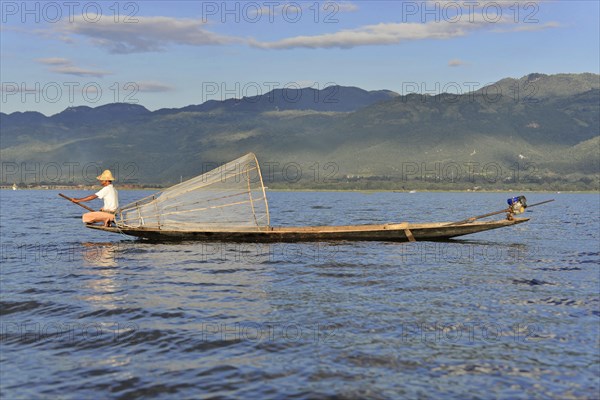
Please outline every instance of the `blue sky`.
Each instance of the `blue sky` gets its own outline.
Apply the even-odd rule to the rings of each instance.
[[[36,111],[52,116],[70,106],[88,105],[92,107],[117,101],[137,103],[151,110],[179,107],[206,101],[266,93],[274,87],[307,87],[322,88],[334,84],[354,86],[369,90],[388,89],[403,94],[416,90],[434,94],[447,90],[464,91],[509,77],[517,78],[533,72],[550,74],[591,72],[600,73],[599,1],[478,1],[249,1],[57,1],[43,2],[1,1],[1,112]]]

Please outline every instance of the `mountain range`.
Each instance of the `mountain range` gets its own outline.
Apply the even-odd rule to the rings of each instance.
[[[600,165],[600,74],[530,74],[519,79],[507,78],[474,91],[460,94],[442,93],[435,95],[399,94],[389,90],[369,91],[354,87],[334,86],[323,89],[277,89],[263,95],[222,101],[212,100],[182,108],[151,111],[138,104],[114,103],[96,107],[72,107],[48,117],[36,112],[0,113],[0,154],[4,163],[2,183],[37,181],[33,183],[86,182],[98,169],[111,168],[117,171],[120,182],[165,185],[197,175],[217,165],[253,151],[261,162],[267,184],[298,183],[308,187],[347,187],[349,182],[394,182],[384,187],[398,188],[416,182],[448,187],[460,181],[469,186],[481,184],[534,184],[556,186],[570,182],[577,188],[597,189]]]

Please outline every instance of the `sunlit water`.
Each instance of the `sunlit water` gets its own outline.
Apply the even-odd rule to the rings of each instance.
[[[427,398],[447,396],[457,398],[598,398],[599,388],[600,292],[599,275],[599,196],[595,194],[527,194],[530,203],[556,197],[556,202],[530,209],[528,223],[445,242],[392,243],[346,242],[279,244],[185,243],[154,244],[83,228],[79,208],[58,197],[56,191],[0,191],[2,262],[1,272],[0,393],[2,398],[243,398]],[[273,225],[351,224],[356,223],[450,221],[504,208],[508,194],[454,193],[303,193],[273,192],[269,194]],[[121,204],[145,196],[145,192],[121,191]]]

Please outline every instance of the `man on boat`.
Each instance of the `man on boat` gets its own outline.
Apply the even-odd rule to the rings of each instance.
[[[83,198],[74,198],[73,201],[77,203],[90,201],[100,197],[104,202],[104,206],[97,212],[91,212],[85,213],[82,217],[83,222],[86,224],[90,224],[98,222],[102,222],[104,226],[108,227],[115,219],[115,214],[119,206],[118,199],[118,193],[112,183],[115,180],[110,170],[105,170],[101,175],[97,177],[103,187],[101,190],[96,193]]]

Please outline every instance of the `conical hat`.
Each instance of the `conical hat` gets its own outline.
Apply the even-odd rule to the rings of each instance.
[[[110,170],[104,170],[102,174],[96,178],[99,180],[102,181],[114,181],[115,179],[112,174]]]

